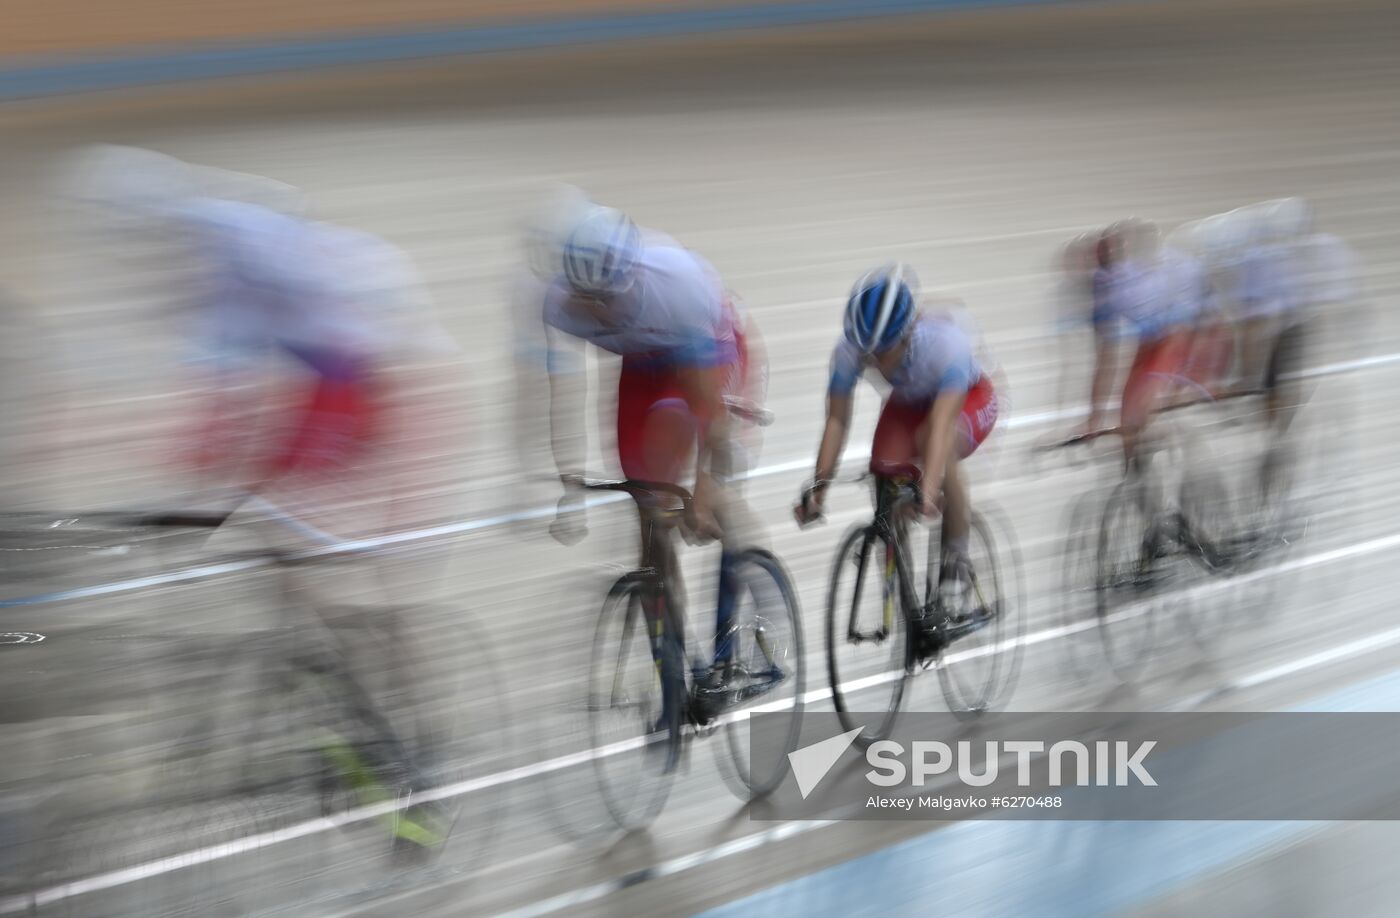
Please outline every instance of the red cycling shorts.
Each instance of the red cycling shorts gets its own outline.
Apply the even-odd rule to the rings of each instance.
[[[1120,423],[1127,428],[1141,428],[1167,392],[1184,378],[1187,360],[1191,349],[1191,332],[1170,332],[1159,338],[1139,343],[1136,355],[1124,386],[1120,411]]]
[[[271,471],[276,474],[291,472],[326,472],[352,465],[374,437],[379,419],[379,402],[370,376],[357,376],[350,378],[319,378],[300,407],[290,435],[272,460]]]
[[[921,464],[923,446],[927,438],[927,422],[933,401],[908,403],[890,399],[885,402],[875,431],[871,452],[871,468],[878,471],[880,467],[905,464]],[[999,404],[991,381],[983,375],[968,391],[957,424],[957,438],[954,448],[959,459],[969,457],[985,440],[997,422]]]
[[[705,434],[711,421],[711,407],[694,404],[686,392],[674,367],[662,365],[651,355],[626,355],[623,360],[619,383],[616,433],[620,461],[624,476],[647,481],[677,483],[687,467],[694,461],[697,444]],[[746,343],[736,317],[734,335],[738,356],[734,361],[701,371],[718,374],[721,391],[727,395],[744,395],[748,382],[748,357]]]

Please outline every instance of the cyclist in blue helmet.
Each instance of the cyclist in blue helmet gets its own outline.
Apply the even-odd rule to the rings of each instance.
[[[976,360],[971,339],[949,314],[920,309],[917,277],[909,267],[893,263],[866,273],[854,286],[847,304],[843,336],[833,350],[826,403],[826,419],[818,450],[814,479],[803,491],[794,511],[800,525],[820,519],[828,484],[835,474],[849,431],[855,385],[861,376],[874,370],[890,387],[873,439],[870,466],[876,474],[893,474],[912,465],[921,469],[921,508],[926,517],[943,513],[943,542],[947,573],[965,570],[970,522],[970,506],[958,462],[976,450],[995,425],[999,405],[991,383]]]

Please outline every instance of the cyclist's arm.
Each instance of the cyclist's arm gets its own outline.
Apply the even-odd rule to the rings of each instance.
[[[956,430],[956,425],[966,398],[966,391],[961,389],[942,390],[935,398],[928,416],[928,432],[923,451],[924,474],[921,485],[922,500],[924,507],[931,507],[941,491],[944,474],[951,451]]]
[[[1091,386],[1089,415],[1085,425],[1087,430],[1096,430],[1102,426],[1102,408],[1109,403],[1112,387],[1117,374],[1117,354],[1118,346],[1116,340],[1102,329],[1095,328],[1095,353],[1094,368]]]
[[[565,341],[565,334],[546,325],[545,333],[548,344],[549,411],[551,446],[557,471],[563,482],[581,476],[587,446],[584,419],[586,388],[581,370],[582,355],[580,346],[571,341]]]
[[[819,446],[814,476],[814,484],[820,491],[824,491],[828,483],[835,475],[848,437],[853,405],[853,395],[829,392],[826,401],[826,418]]]
[[[769,365],[765,340],[757,324],[751,317],[745,316],[743,320],[747,355],[748,375],[746,396],[758,406],[765,405],[767,397]]]

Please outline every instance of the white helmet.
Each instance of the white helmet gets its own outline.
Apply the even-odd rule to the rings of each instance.
[[[577,292],[593,296],[620,293],[631,285],[641,247],[640,232],[632,220],[619,210],[596,205],[588,211],[570,232],[563,246],[563,266],[566,279]]]

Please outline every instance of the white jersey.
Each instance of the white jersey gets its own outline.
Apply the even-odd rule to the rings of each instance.
[[[652,360],[656,366],[712,367],[732,363],[738,356],[736,317],[717,273],[705,260],[663,237],[653,237],[642,248],[636,266],[636,277],[629,289],[609,299],[607,321],[601,320],[580,303],[562,277],[553,283],[544,297],[543,317],[544,325],[622,356]],[[565,353],[550,349],[549,366],[552,373],[567,369]]]
[[[922,404],[945,392],[966,393],[983,375],[974,352],[973,338],[950,314],[920,313],[915,316],[905,357],[887,381],[847,338],[841,336],[831,355],[828,394],[849,397],[861,376],[870,376],[880,389],[882,379],[888,384],[889,396],[894,401],[907,404]]]
[[[1168,248],[1155,260],[1144,264],[1130,260],[1095,272],[1093,280],[1094,309],[1093,320],[1097,328],[1111,333],[1131,333],[1144,340],[1158,338],[1173,328],[1193,325],[1211,306],[1208,277],[1201,263],[1192,257]]]
[[[1314,234],[1292,242],[1256,246],[1243,259],[1243,288],[1241,300],[1243,318],[1281,316],[1302,319],[1309,311],[1330,305],[1352,302],[1358,296],[1356,259],[1349,247],[1338,238],[1328,234]]]
[[[210,356],[229,364],[276,349],[288,352],[320,374],[332,376],[359,371],[371,364],[391,360],[413,349],[446,350],[450,347],[427,314],[426,294],[409,260],[396,248],[375,236],[289,216],[258,205],[199,198],[181,212],[200,264],[198,297],[201,336]]]

